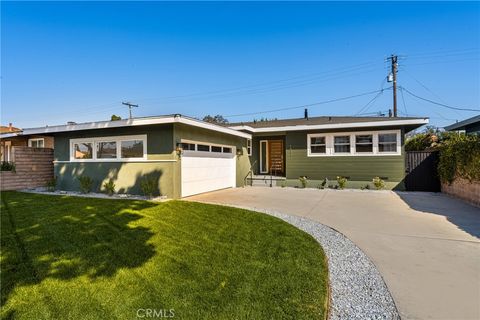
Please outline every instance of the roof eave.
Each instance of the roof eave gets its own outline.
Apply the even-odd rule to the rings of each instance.
[[[250,126],[245,125],[229,127],[232,129],[239,130],[244,130],[253,133],[258,133],[282,131],[300,131],[328,129],[339,129],[354,128],[377,127],[385,127],[400,126],[411,127],[411,130],[415,129],[421,126],[429,123],[429,118],[419,118],[417,119],[408,119],[398,120],[378,121],[358,122],[340,123],[330,124],[308,125],[302,125],[282,126],[272,127],[254,128]]]

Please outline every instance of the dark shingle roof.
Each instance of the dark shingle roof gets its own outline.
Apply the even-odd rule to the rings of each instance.
[[[453,124],[445,127],[445,130],[449,131],[460,130],[464,130],[467,125],[471,125],[476,123],[480,123],[480,115],[476,116],[475,116]]]
[[[231,127],[244,125],[249,126],[253,128],[259,128],[278,127],[287,126],[310,125],[337,124],[346,123],[372,122],[379,121],[393,121],[400,120],[425,119],[417,117],[363,117],[341,116],[320,116],[318,117],[309,117],[308,119],[302,118],[273,120],[263,121],[249,122],[229,123],[228,126]]]

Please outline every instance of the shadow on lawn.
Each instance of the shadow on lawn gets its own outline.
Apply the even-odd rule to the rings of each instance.
[[[143,217],[135,211],[157,205],[143,201],[109,200],[85,198],[45,196],[12,192],[3,192],[2,197],[1,220],[1,306],[5,304],[11,291],[18,286],[37,284],[46,278],[69,279],[85,275],[92,278],[113,276],[119,268],[133,268],[141,266],[155,254],[154,246],[147,243],[154,233],[147,228],[134,223]]]

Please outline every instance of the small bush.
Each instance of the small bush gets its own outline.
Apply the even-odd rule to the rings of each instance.
[[[369,190],[370,189],[370,185],[368,184],[364,185],[366,186],[361,186],[360,189],[363,190]]]
[[[308,178],[305,176],[301,176],[303,177],[299,177],[299,182],[300,180],[301,186],[302,188],[306,188],[308,184]]]
[[[329,186],[329,182],[328,178],[326,178],[322,181],[321,186],[324,188]]]
[[[322,184],[318,184],[320,185],[317,185],[317,189],[322,190],[325,188]]]
[[[146,197],[152,198],[154,194],[157,190],[158,186],[156,179],[147,177],[141,180],[140,186],[143,193]]]
[[[0,165],[0,171],[10,171],[15,172],[15,164],[13,162],[3,161],[2,161]]]
[[[86,194],[87,193],[91,192],[93,184],[93,179],[88,176],[81,176],[77,178],[79,179],[81,192]]]
[[[344,189],[346,185],[348,180],[347,179],[346,177],[338,176],[337,175],[337,180],[338,186],[340,189]]]
[[[280,186],[283,188],[285,188],[287,186],[287,182],[286,181],[282,181]]]
[[[372,180],[374,186],[376,190],[380,190],[385,188],[385,181],[383,180],[379,177],[374,177]]]
[[[108,195],[111,196],[115,193],[115,184],[111,178],[109,181],[104,183],[103,186]]]
[[[53,178],[48,181],[47,181],[45,186],[49,192],[54,192],[56,188],[57,183],[57,179],[58,178],[54,177]]]

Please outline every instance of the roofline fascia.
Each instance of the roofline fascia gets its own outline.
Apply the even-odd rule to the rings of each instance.
[[[178,115],[172,116],[150,118],[139,118],[111,121],[105,121],[76,124],[51,126],[38,128],[25,128],[20,135],[45,134],[51,134],[63,132],[70,132],[87,130],[116,128],[121,127],[150,125],[161,124],[179,123],[224,133],[244,138],[251,139],[251,134],[242,132],[226,127],[221,126],[182,116]]]
[[[272,132],[277,131],[304,131],[308,130],[331,129],[340,129],[356,127],[358,128],[365,127],[378,127],[412,125],[423,125],[429,123],[429,118],[420,118],[418,119],[384,121],[358,122],[343,123],[331,124],[309,125],[302,125],[282,126],[274,127],[254,128],[250,126],[245,125],[229,127],[232,129],[239,130],[244,130],[249,131],[253,133]]]

